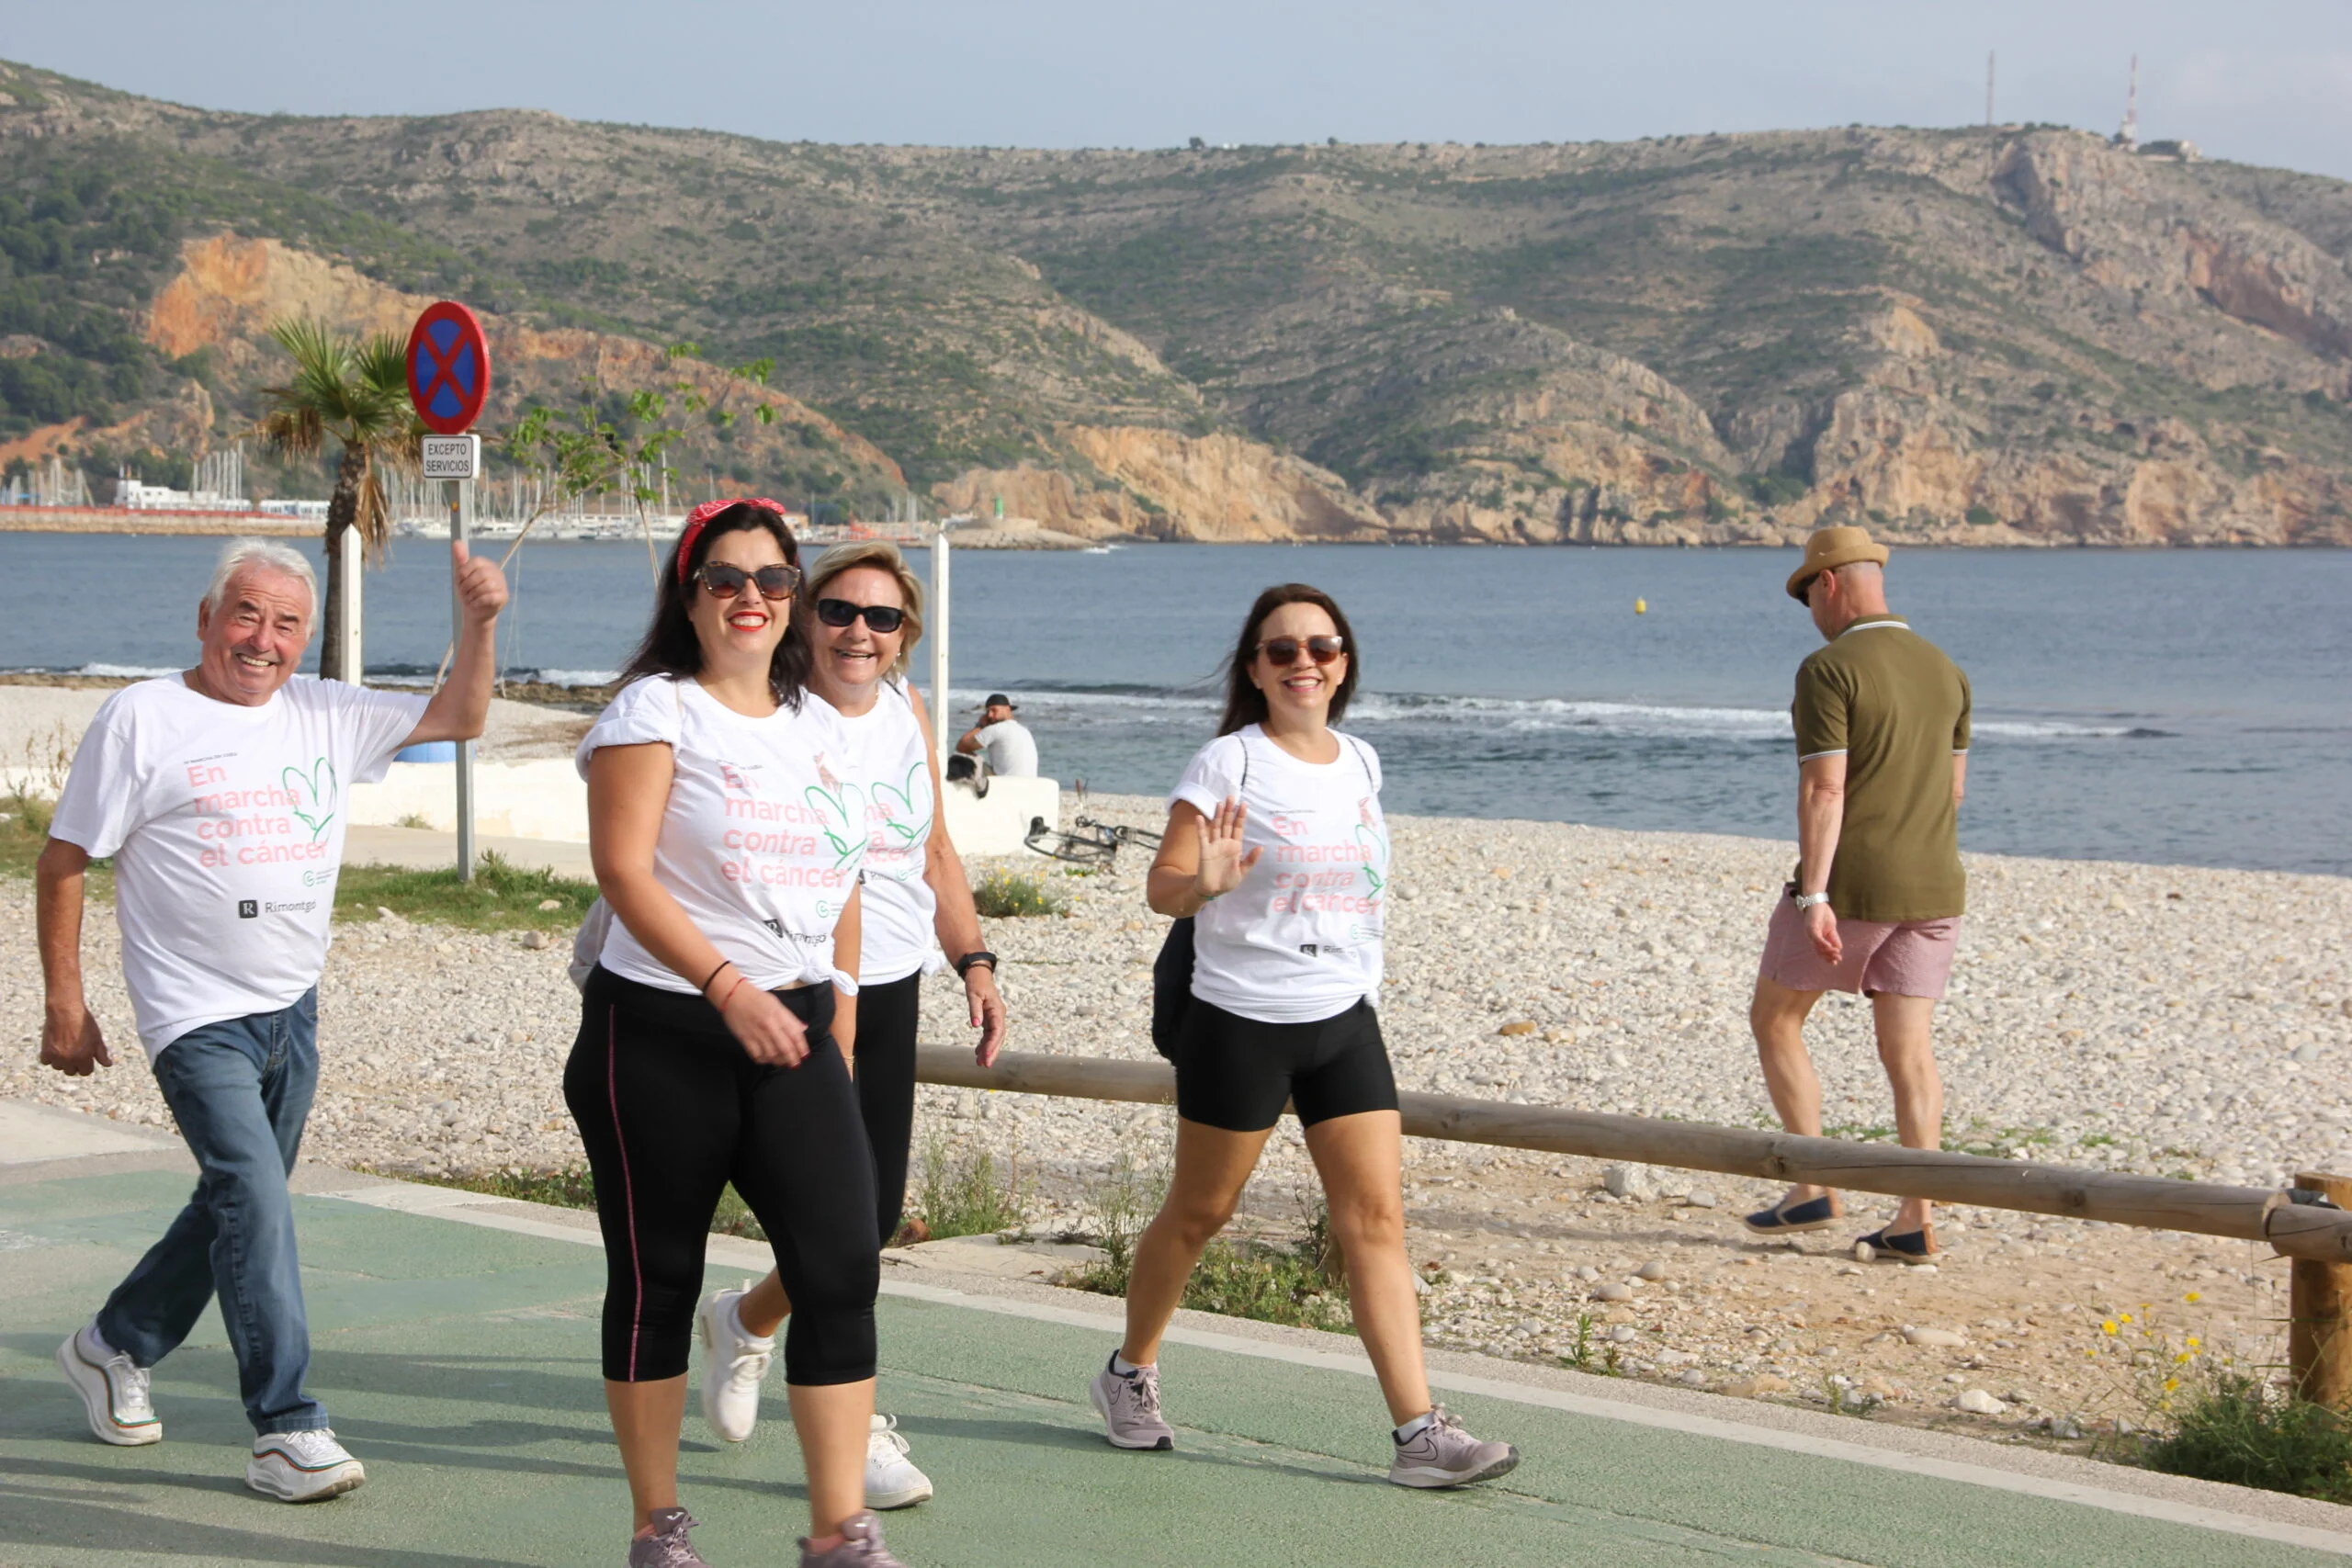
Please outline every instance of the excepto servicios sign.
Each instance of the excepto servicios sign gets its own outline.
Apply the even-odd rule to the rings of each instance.
[[[428,480],[463,480],[479,477],[481,437],[471,434],[460,435],[426,435],[421,438],[421,458],[422,477]]]

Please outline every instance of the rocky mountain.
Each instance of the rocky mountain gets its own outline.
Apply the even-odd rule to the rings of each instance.
[[[512,410],[593,378],[622,389],[660,366],[659,344],[691,339],[715,361],[773,360],[782,435],[700,456],[713,471],[876,510],[905,485],[937,505],[1025,518],[1078,536],[1776,542],[1826,520],[1863,519],[1900,537],[1953,543],[2352,543],[2352,185],[2279,171],[2134,152],[2066,129],[1822,130],[1551,146],[1337,145],[1142,152],[839,147],[494,111],[429,118],[299,118],[194,111],[13,65],[0,70],[0,461],[56,447],[182,450],[235,429],[270,359],[256,332],[270,311],[300,307],[348,325],[401,320],[419,295],[457,294],[496,319]]]

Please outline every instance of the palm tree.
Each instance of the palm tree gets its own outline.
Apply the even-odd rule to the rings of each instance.
[[[321,676],[356,681],[362,671],[341,669],[341,632],[345,608],[342,546],[345,530],[357,528],[368,560],[380,561],[390,529],[390,509],[380,469],[414,464],[421,428],[409,401],[403,344],[390,333],[357,340],[336,337],[315,321],[293,317],[273,323],[269,333],[295,362],[295,375],[290,384],[265,389],[266,412],[256,430],[266,447],[284,456],[304,458],[319,456],[330,437],[342,446],[324,532],[327,585],[322,625]]]

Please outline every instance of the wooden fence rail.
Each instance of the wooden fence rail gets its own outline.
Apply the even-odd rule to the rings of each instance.
[[[1653,1119],[1405,1091],[1399,1095],[1406,1134],[1864,1191],[2265,1242],[2288,1257],[2321,1265],[2352,1266],[2352,1212],[2292,1201],[2289,1191],[2078,1169],[2067,1167]],[[1150,1103],[1173,1101],[1173,1072],[1165,1063],[1006,1053],[993,1068],[979,1069],[967,1051],[924,1045],[918,1052],[918,1079],[931,1083],[1054,1096]]]

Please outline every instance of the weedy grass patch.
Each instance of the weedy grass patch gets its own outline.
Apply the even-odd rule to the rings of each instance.
[[[481,855],[471,882],[459,882],[454,867],[425,869],[376,865],[345,865],[337,885],[335,916],[344,920],[374,921],[387,909],[402,919],[480,931],[519,930],[566,931],[576,929],[598,894],[594,882],[562,876],[542,868],[518,866],[492,851]]]
[[[1209,1244],[1188,1282],[1181,1305],[1191,1309],[1291,1325],[1354,1333],[1344,1277],[1338,1261],[1326,1212],[1318,1201],[1308,1206],[1303,1238],[1291,1242],[1221,1237]],[[1087,1190],[1095,1227],[1091,1239],[1103,1249],[1107,1258],[1060,1280],[1069,1287],[1123,1297],[1126,1291],[1138,1239],[1159,1206],[1169,1177],[1165,1168],[1142,1171],[1124,1153],[1106,1178]]]
[[[978,913],[988,918],[1008,918],[1066,915],[1069,909],[1068,896],[1051,886],[1042,875],[993,869],[982,876],[972,887]]]
[[[996,1234],[1020,1228],[1024,1223],[1031,1185],[1023,1179],[1016,1159],[1000,1175],[992,1156],[985,1150],[958,1157],[951,1156],[944,1143],[935,1138],[925,1148],[913,1209],[928,1239]]]

